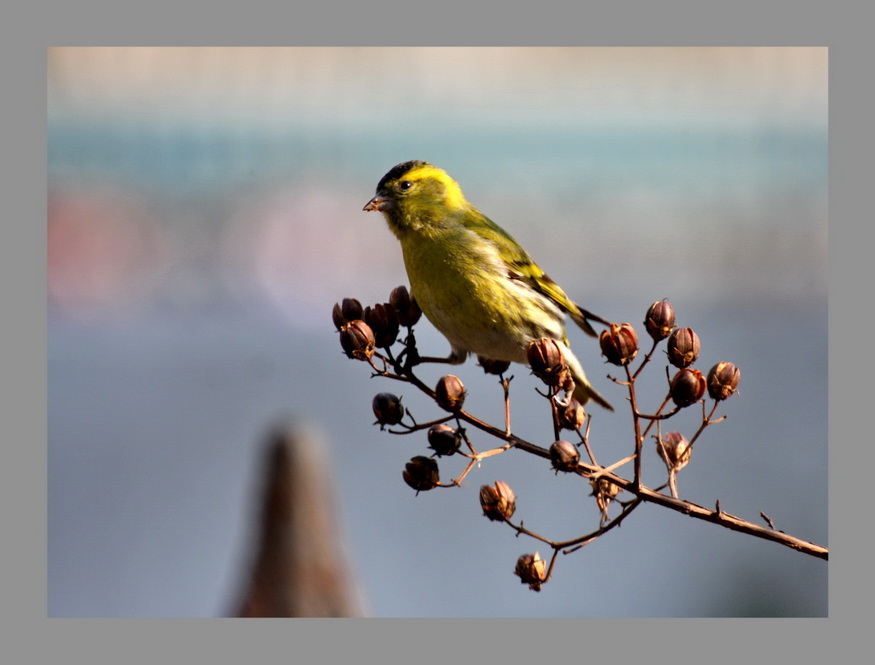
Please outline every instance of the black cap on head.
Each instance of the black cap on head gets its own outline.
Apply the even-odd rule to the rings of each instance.
[[[386,173],[377,185],[377,189],[381,188],[387,183],[399,178],[412,169],[416,167],[426,166],[430,165],[429,163],[421,160],[411,160],[395,166]]]

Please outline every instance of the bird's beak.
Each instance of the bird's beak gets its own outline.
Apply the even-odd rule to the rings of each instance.
[[[370,200],[363,208],[364,211],[378,211],[383,212],[387,210],[391,207],[391,201],[384,197],[377,195]]]

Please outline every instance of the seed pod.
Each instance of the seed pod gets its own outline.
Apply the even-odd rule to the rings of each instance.
[[[638,351],[638,339],[637,334],[633,327],[627,323],[611,324],[609,329],[603,331],[600,336],[600,345],[602,353],[610,363],[622,366],[626,365],[634,359]]]
[[[733,364],[729,362],[720,362],[710,369],[707,379],[708,391],[710,396],[716,401],[725,400],[735,392],[740,381],[740,370]]]
[[[586,415],[583,405],[577,399],[572,397],[566,406],[559,406],[557,412],[560,428],[576,431],[585,425]]]
[[[381,428],[386,425],[395,425],[401,422],[405,414],[405,409],[401,403],[401,398],[391,393],[379,393],[373,399],[372,404],[372,408],[377,420],[377,424],[381,424]]]
[[[609,517],[608,510],[610,503],[619,492],[620,488],[604,478],[600,478],[594,481],[590,480],[590,485],[592,489],[592,494],[595,498],[601,513],[601,518],[603,522],[608,520]]]
[[[345,325],[354,320],[361,319],[363,315],[363,310],[361,304],[357,299],[349,298],[344,298],[341,303],[336,303],[332,311],[332,318],[335,325],[338,330],[342,330]]]
[[[561,347],[556,340],[549,338],[542,338],[530,343],[527,348],[527,360],[532,372],[546,384],[552,387],[562,386],[568,375],[567,365]]]
[[[678,328],[671,333],[668,339],[666,351],[670,362],[675,366],[682,369],[688,367],[693,364],[699,355],[700,349],[700,341],[698,335],[694,332],[692,328]]]
[[[678,432],[668,432],[656,441],[657,452],[659,456],[670,470],[677,472],[689,463],[692,449],[684,436]]]
[[[654,341],[660,341],[669,336],[675,324],[675,312],[673,308],[667,300],[655,301],[648,310],[645,316],[644,326],[648,333]]]
[[[361,360],[368,360],[373,356],[375,348],[375,338],[372,329],[363,320],[353,320],[344,326],[340,333],[340,339],[343,350],[349,358],[353,358]]]
[[[438,456],[446,456],[451,455],[459,450],[462,438],[461,433],[448,425],[444,424],[437,424],[430,428],[427,435],[430,449],[433,449]]]
[[[568,472],[576,470],[580,457],[579,452],[573,444],[567,441],[555,441],[549,449],[552,465],[557,471],[563,471]]]
[[[670,388],[670,394],[672,399],[678,407],[685,407],[695,403],[702,399],[706,390],[706,380],[703,374],[699,370],[690,368],[686,368],[678,371],[671,381]]]
[[[510,518],[515,511],[515,495],[511,487],[502,481],[496,481],[495,486],[483,485],[480,489],[480,503],[485,516],[493,521],[504,521]]]
[[[542,585],[546,580],[546,575],[547,569],[546,562],[541,559],[539,553],[537,552],[533,554],[525,554],[519,557],[515,567],[514,574],[518,576],[523,584],[528,584],[531,589],[535,591],[540,591]]]
[[[339,302],[335,304],[332,310],[332,319],[335,326],[338,331],[340,331],[343,329],[347,322],[343,316],[342,312],[342,308]]]
[[[372,307],[366,307],[364,311],[364,320],[374,331],[376,346],[382,348],[388,348],[396,341],[400,328],[399,318],[395,309],[391,304],[386,303],[384,304],[377,304]]]
[[[493,360],[478,356],[478,362],[486,374],[501,375],[508,370],[510,366],[510,362]]]
[[[438,382],[435,389],[435,398],[438,405],[448,411],[453,412],[461,410],[465,397],[465,392],[464,387],[459,378],[454,375],[444,375]]]
[[[389,297],[389,303],[395,308],[399,321],[400,325],[407,327],[415,325],[422,316],[422,312],[418,305],[405,286],[402,285],[394,288]]]
[[[434,459],[423,456],[415,456],[406,465],[402,475],[405,482],[412,488],[418,492],[430,490],[439,485],[439,475],[438,466]]]

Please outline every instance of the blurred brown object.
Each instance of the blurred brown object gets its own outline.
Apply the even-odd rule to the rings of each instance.
[[[257,526],[248,579],[244,577],[244,588],[233,614],[240,617],[350,617],[363,615],[362,603],[357,585],[347,562],[324,444],[309,431],[296,427],[277,427],[268,437],[261,476],[263,482],[260,499],[260,521]]]

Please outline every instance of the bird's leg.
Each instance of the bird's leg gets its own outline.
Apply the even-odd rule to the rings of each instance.
[[[458,350],[454,348],[451,352],[450,355],[445,358],[433,357],[419,357],[419,362],[441,363],[445,363],[453,365],[463,364],[468,355],[467,351]]]
[[[460,364],[464,362],[467,356],[467,352],[460,352],[454,349],[446,358],[427,356],[421,356],[415,344],[415,340],[411,334],[405,343],[406,347],[402,355],[406,355],[404,366],[406,370],[423,363],[431,363]]]

